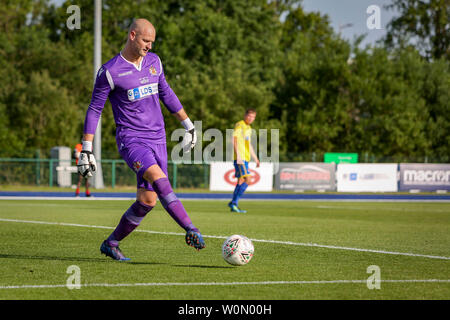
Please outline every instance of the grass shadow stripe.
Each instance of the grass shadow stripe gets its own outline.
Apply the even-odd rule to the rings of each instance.
[[[371,249],[358,248],[339,246],[318,244],[314,243],[301,243],[286,241],[256,239],[250,238],[254,242],[268,243],[275,244],[323,248],[362,252],[384,254],[404,256],[427,258],[445,260],[450,260],[450,257],[433,255],[410,253],[391,251]],[[115,229],[115,227],[102,226],[77,224],[73,223],[54,222],[23,220],[0,218],[0,221],[6,222],[25,223],[35,224],[52,225],[65,226],[89,228],[110,229]],[[140,232],[154,234],[185,236],[185,233],[156,231],[136,229],[135,232]],[[226,239],[226,236],[210,235],[203,235],[204,238]]]

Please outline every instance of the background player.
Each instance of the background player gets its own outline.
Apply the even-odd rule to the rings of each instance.
[[[75,196],[78,197],[79,197],[80,192],[80,188],[83,180],[85,181],[85,193],[86,197],[90,197],[91,195],[90,191],[89,190],[89,181],[88,177],[83,177],[78,171],[78,179],[76,191]],[[74,151],[74,156],[76,164],[78,164],[79,157],[82,150],[82,144],[79,143],[75,146]]]
[[[234,191],[232,200],[228,205],[231,209],[232,212],[246,213],[246,211],[239,208],[238,205],[239,200],[242,196],[247,188],[251,178],[248,166],[251,156],[255,160],[257,168],[260,166],[260,162],[251,144],[251,125],[256,117],[256,111],[253,109],[248,109],[245,113],[244,120],[237,122],[234,128],[233,137],[234,158],[235,176],[238,180]]]
[[[98,72],[90,105],[87,111],[84,126],[83,146],[78,165],[79,171],[85,176],[91,176],[96,169],[96,164],[92,149],[92,143],[95,131],[106,100],[110,100],[116,125],[116,140],[119,152],[130,168],[135,171],[137,179],[137,190],[136,201],[127,209],[113,233],[102,244],[99,251],[115,260],[128,260],[119,249],[119,243],[136,228],[156,204],[157,197],[165,209],[171,216],[186,232],[185,242],[199,250],[206,246],[199,231],[192,223],[185,209],[172,190],[167,171],[167,152],[164,120],[159,100],[161,100],[167,108],[182,124],[186,130],[182,144],[184,152],[189,152],[194,146],[197,140],[194,126],[184,110],[179,100],[165,79],[161,59],[155,54],[150,52],[156,36],[156,29],[147,19],[136,19],[129,28],[127,41],[122,51],[103,65]]]

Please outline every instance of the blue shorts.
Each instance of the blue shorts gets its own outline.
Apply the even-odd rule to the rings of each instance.
[[[248,161],[244,161],[244,164],[238,165],[236,160],[234,160],[235,173],[235,177],[238,178],[244,177],[250,175],[250,172],[248,166],[249,165]]]

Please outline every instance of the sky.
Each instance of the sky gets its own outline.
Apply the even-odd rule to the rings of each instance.
[[[373,44],[386,34],[386,27],[389,22],[396,14],[393,10],[386,10],[383,6],[390,4],[392,0],[303,0],[302,5],[305,11],[310,12],[314,11],[329,15],[331,25],[338,34],[339,30],[343,39],[352,40],[359,35],[366,34],[366,37],[360,45],[360,47],[364,47],[368,44]],[[380,7],[380,25],[381,29],[370,29],[366,26],[368,18],[372,23],[373,11],[367,12],[367,8],[372,5]],[[352,24],[352,26],[344,26],[348,24]]]

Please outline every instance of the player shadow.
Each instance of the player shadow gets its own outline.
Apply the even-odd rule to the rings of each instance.
[[[232,268],[232,266],[221,266],[213,265],[215,266],[201,265],[172,265],[175,267],[181,267],[198,268],[205,268],[209,269],[209,268],[213,269],[216,268],[220,269],[227,268]]]
[[[131,260],[131,261],[126,262],[124,263],[135,265],[167,265],[167,263],[154,262],[150,262],[136,261]],[[113,260],[110,261],[114,262]]]
[[[0,259],[21,259],[40,260],[44,260],[53,261],[51,260],[60,261],[67,261],[88,262],[92,262],[113,263],[117,263],[118,261],[113,260],[109,258],[99,257],[100,258],[77,257],[68,257],[46,256],[34,256],[30,255],[8,254],[0,254]],[[148,262],[131,261],[123,263],[141,265],[143,264],[146,265],[153,265],[162,264],[164,263],[152,262]]]

